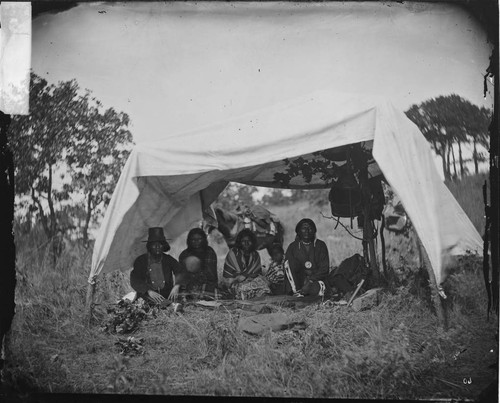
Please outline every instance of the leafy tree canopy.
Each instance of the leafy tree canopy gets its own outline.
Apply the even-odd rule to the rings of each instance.
[[[249,186],[237,183],[230,182],[226,187],[222,193],[219,196],[216,203],[218,207],[231,211],[235,211],[238,207],[251,206],[255,204],[253,197],[253,195],[258,189],[254,186]]]
[[[478,162],[483,158],[477,150],[478,143],[487,149],[489,142],[488,127],[491,121],[492,111],[484,107],[475,106],[467,100],[455,94],[441,96],[427,100],[418,105],[412,105],[405,114],[417,125],[425,137],[431,144],[436,153],[442,158],[443,168],[446,179],[451,179],[451,166],[455,167],[455,158],[453,146],[457,145],[459,149],[459,161],[462,177],[465,172],[461,146],[464,143],[473,143],[474,150],[473,157],[476,173],[478,172]],[[450,160],[450,153],[453,160]]]
[[[48,237],[54,237],[59,225],[56,210],[61,208],[58,202],[69,201],[72,194],[79,192],[85,196],[86,221],[84,231],[84,239],[86,240],[89,223],[96,208],[102,202],[107,203],[132,146],[132,136],[128,128],[130,121],[126,113],[118,112],[112,108],[105,109],[89,90],[82,91],[75,80],[49,85],[46,80],[31,72],[30,93],[30,114],[26,116],[14,116],[9,132],[9,141],[15,157],[16,194],[31,196],[31,209],[37,211]],[[58,188],[54,185],[54,174],[64,169],[71,177],[71,181]]]

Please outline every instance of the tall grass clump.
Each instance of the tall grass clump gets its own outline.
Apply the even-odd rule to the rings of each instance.
[[[467,326],[471,323],[470,318],[479,318],[484,319],[486,315],[487,305],[487,296],[482,269],[482,257],[470,254],[458,258],[456,267],[451,271],[444,284],[444,289],[448,296],[444,303],[451,322],[458,323]]]
[[[68,381],[69,365],[62,358],[68,349],[92,339],[85,321],[85,303],[88,275],[90,271],[92,248],[86,248],[78,241],[67,241],[60,255],[55,258],[51,242],[39,227],[34,227],[30,232],[25,234],[15,233],[16,247],[16,270],[17,282],[15,298],[16,310],[7,345],[7,378],[14,387],[19,386],[20,378],[23,390],[60,391],[68,391]],[[109,301],[109,295],[120,294],[111,292],[111,286],[101,287],[101,294],[107,294],[100,299]],[[104,276],[104,283],[109,282]]]
[[[286,397],[385,398],[411,396],[410,386],[419,382],[421,375],[432,369],[433,365],[441,359],[437,348],[432,347],[437,331],[437,322],[423,303],[403,288],[394,294],[385,294],[380,305],[370,311],[353,314],[349,309],[327,305],[315,305],[293,312],[285,310],[293,321],[305,321],[308,326],[304,329],[269,332],[259,337],[242,334],[238,335],[238,341],[247,347],[244,358],[233,352],[228,352],[220,364],[202,371],[193,385],[194,389],[204,394],[248,396],[281,396]]]

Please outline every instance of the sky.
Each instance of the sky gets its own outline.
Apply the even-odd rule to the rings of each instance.
[[[52,83],[76,78],[81,88],[89,88],[104,105],[128,113],[132,123],[130,129],[136,143],[161,139],[208,125],[318,90],[327,90],[388,97],[401,110],[433,97],[455,93],[480,106],[493,107],[493,94],[483,97],[483,79],[492,47],[487,41],[485,32],[475,19],[462,9],[452,5],[437,3],[361,3],[339,2],[317,3],[254,3],[218,2],[187,3],[182,2],[128,3],[84,3],[67,11],[56,14],[42,14],[32,21],[32,70]]]

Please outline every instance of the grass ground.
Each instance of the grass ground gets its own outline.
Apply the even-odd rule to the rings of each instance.
[[[446,309],[449,325],[446,331],[439,327],[424,287],[419,284],[419,272],[411,251],[401,249],[400,239],[388,237],[387,251],[393,254],[395,279],[385,291],[378,307],[356,313],[347,307],[317,304],[301,309],[271,307],[271,311],[284,313],[289,319],[306,322],[306,329],[270,332],[258,337],[244,334],[237,328],[238,318],[256,313],[240,309],[220,310],[188,306],[181,315],[166,309],[140,323],[136,332],[130,335],[109,334],[99,328],[110,319],[106,309],[128,290],[128,273],[110,273],[99,281],[93,327],[88,327],[84,319],[86,281],[90,268],[91,250],[74,245],[64,251],[54,267],[42,235],[34,231],[22,239],[16,237],[18,282],[16,293],[16,314],[7,345],[7,362],[2,374],[6,387],[18,394],[24,391],[52,392],[246,396],[410,399],[448,398],[475,398],[495,378],[496,370],[490,367],[498,358],[497,317],[486,320],[486,302],[480,262],[470,257],[463,260],[448,278]],[[319,237],[328,243],[333,267],[360,250],[359,244],[341,229],[333,230],[333,223],[320,215],[328,213],[328,209],[300,204],[272,209],[286,226],[286,244],[294,238],[293,228],[298,220],[306,215],[316,221]],[[128,335],[143,340],[142,354],[126,358],[115,343]],[[172,253],[175,257],[184,247],[185,236],[172,244]],[[220,256],[224,256],[227,247],[212,238],[211,242]]]

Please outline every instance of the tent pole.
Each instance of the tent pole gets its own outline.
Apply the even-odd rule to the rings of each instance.
[[[382,213],[381,220],[380,234],[381,246],[381,259],[383,270],[383,276],[384,274],[386,281],[388,278],[387,267],[386,256],[385,243],[384,232],[383,234],[385,227],[385,218],[383,214]]]
[[[85,318],[85,323],[86,323],[89,328],[91,324],[91,323],[94,304],[94,296],[96,287],[96,283],[95,278],[93,278],[88,282],[86,299],[85,312],[86,317]]]
[[[447,329],[447,323],[444,306],[438,291],[438,287],[433,269],[428,256],[427,252],[421,243],[420,239],[414,230],[419,253],[421,253],[423,266],[426,268],[429,278],[430,285],[431,289],[431,299],[435,309],[439,324],[439,326],[445,330]]]
[[[379,273],[377,262],[375,249],[373,235],[373,229],[371,219],[367,219],[367,216],[365,216],[363,230],[363,238],[367,239],[368,249],[369,262],[373,281],[378,287],[380,278]],[[369,208],[368,213],[369,215]]]
[[[368,249],[368,244],[366,240],[366,227],[363,220],[363,239],[362,243],[363,251],[363,256],[367,262],[370,262],[370,259]]]
[[[364,221],[363,219],[363,240],[364,246],[367,244],[370,268],[373,281],[377,286],[380,279],[375,250],[373,235],[373,230],[371,216],[371,194],[368,179],[368,170],[367,165],[360,169],[359,176],[359,180],[362,196]]]

